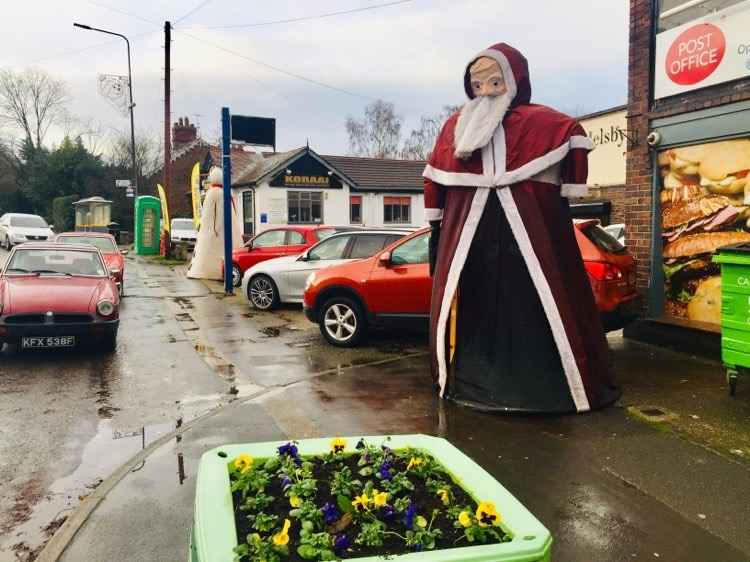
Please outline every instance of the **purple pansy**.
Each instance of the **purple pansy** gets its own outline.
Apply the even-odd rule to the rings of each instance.
[[[290,487],[292,483],[290,479],[286,474],[285,474],[280,475],[280,476],[282,480],[281,484],[284,491],[289,487]]]
[[[346,534],[342,533],[335,536],[334,543],[334,550],[337,555],[341,555],[344,551],[350,547],[351,543],[349,538]]]
[[[411,501],[408,507],[405,512],[403,520],[404,524],[407,529],[412,529],[414,524],[414,519],[416,515],[417,511],[416,505]]]
[[[278,447],[278,454],[283,457],[283,456],[287,456],[293,459],[296,465],[300,466],[301,460],[298,454],[298,448],[294,442],[289,442],[284,445]]]
[[[389,461],[383,461],[379,468],[379,475],[381,479],[386,480],[391,480],[393,476],[390,472],[392,466]]]
[[[326,524],[332,524],[336,522],[339,518],[339,512],[336,506],[330,502],[326,502],[323,506],[321,510],[323,514]]]
[[[389,505],[385,505],[381,510],[381,514],[383,519],[386,521],[391,521],[395,517],[396,513],[393,507]]]

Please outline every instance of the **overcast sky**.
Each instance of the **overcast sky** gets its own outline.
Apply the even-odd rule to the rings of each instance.
[[[125,129],[129,123],[97,95],[96,78],[98,73],[127,74],[124,41],[73,28],[74,20],[131,36],[136,128],[158,134],[163,128],[163,22],[168,19],[174,23],[172,50],[172,121],[183,115],[200,122],[201,135],[210,140],[217,139],[221,106],[228,106],[233,113],[276,117],[278,150],[301,146],[309,138],[310,146],[321,153],[346,154],[347,142],[344,124],[347,115],[360,116],[366,104],[378,97],[394,104],[408,132],[422,114],[436,113],[444,105],[463,101],[462,74],[465,64],[476,52],[502,40],[522,51],[530,62],[533,100],[575,114],[601,110],[626,102],[627,75],[628,3],[622,0],[416,0],[369,11],[312,20],[264,26],[216,29],[222,27],[310,16],[389,2],[385,0],[276,0],[272,2],[252,0],[26,0],[6,9],[0,44],[0,65],[19,70],[33,65],[67,82],[72,99],[71,110],[78,117],[95,119],[110,128]],[[351,95],[300,80],[247,60],[227,51],[357,94]]]

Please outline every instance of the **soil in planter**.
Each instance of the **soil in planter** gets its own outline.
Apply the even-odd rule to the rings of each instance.
[[[441,535],[435,540],[435,550],[473,546],[481,543],[469,543],[464,536],[464,529],[453,526],[455,519],[450,517],[440,497],[428,490],[423,479],[416,474],[408,473],[410,479],[415,486],[415,490],[401,492],[394,498],[389,497],[389,506],[398,497],[409,497],[417,509],[417,514],[422,516],[429,522],[435,509],[439,511],[432,525],[432,529],[440,529]],[[281,559],[297,562],[305,560],[298,554],[300,522],[289,516],[289,500],[284,494],[280,478],[274,477],[264,492],[275,498],[274,503],[263,511],[267,514],[276,515],[281,523],[286,517],[291,522],[288,558]],[[351,547],[339,555],[341,559],[347,559],[371,556],[404,554],[416,551],[413,547],[406,546],[401,538],[387,534],[381,547],[373,547],[354,544],[360,529],[359,523],[355,521],[343,531],[350,539]],[[327,502],[336,505],[336,497],[331,493],[330,484],[333,474],[342,468],[339,464],[324,464],[319,457],[303,457],[314,464],[313,475],[317,482],[317,491],[314,501],[320,508]],[[234,492],[233,497],[236,529],[239,543],[243,543],[248,535],[256,533],[247,518],[247,513],[238,509],[242,503],[241,492]],[[477,502],[455,482],[446,470],[444,480],[451,485],[451,505],[468,506],[471,512],[475,511]],[[405,537],[404,513],[397,513],[389,523],[379,516],[379,508],[372,508],[378,519],[386,523],[386,529]],[[378,489],[378,478],[357,476],[362,467],[358,465],[359,455],[346,455],[342,464],[350,468],[354,478],[364,483],[371,479]],[[398,458],[392,462],[393,473],[406,471],[406,460]],[[505,542],[511,539],[499,527],[495,527]],[[256,459],[257,464],[261,467],[265,459]],[[484,544],[502,542],[493,539]]]

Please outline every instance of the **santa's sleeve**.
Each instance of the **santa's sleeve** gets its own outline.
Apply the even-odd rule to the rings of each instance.
[[[428,178],[424,178],[424,191],[425,221],[430,222],[442,220],[443,216],[444,203],[445,197],[443,187]]]
[[[593,143],[586,135],[585,131],[580,125],[576,125],[569,140],[570,145],[570,149],[566,157],[562,162],[561,175],[561,195],[564,197],[582,197],[588,195],[588,186],[586,182],[588,173],[588,154],[594,147]]]

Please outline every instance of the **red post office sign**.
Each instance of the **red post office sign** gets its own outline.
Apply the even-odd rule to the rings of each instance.
[[[726,42],[724,34],[720,28],[710,23],[703,23],[691,27],[682,32],[673,42],[667,53],[665,64],[665,71],[669,79],[676,84],[685,85],[697,84],[712,74],[723,60],[726,48]]]
[[[743,1],[719,11],[657,34],[654,70],[654,97],[658,99],[748,76],[750,75],[750,39],[747,31],[750,27],[750,1]]]

